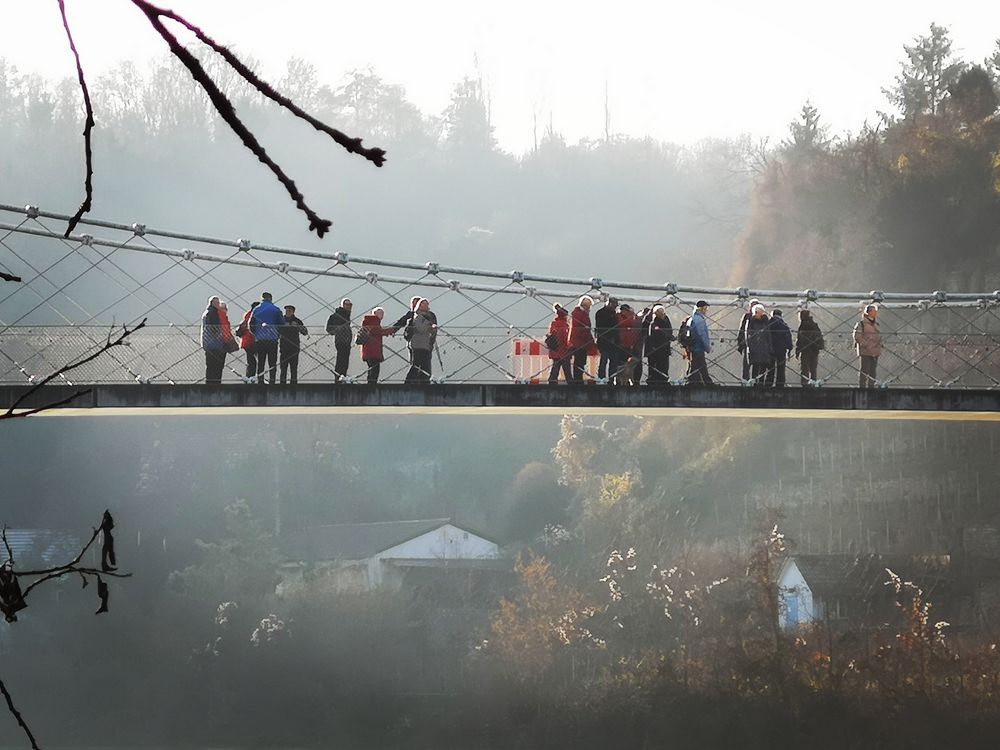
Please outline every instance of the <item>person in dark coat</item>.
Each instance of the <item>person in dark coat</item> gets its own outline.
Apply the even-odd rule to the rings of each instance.
[[[552,362],[547,382],[551,385],[557,384],[560,370],[562,371],[566,383],[572,382],[573,378],[571,367],[571,357],[572,351],[569,345],[569,312],[556,302],[552,307],[555,315],[549,326],[546,335],[546,340],[550,337],[557,344],[556,348],[548,348],[548,357]]]
[[[341,382],[348,374],[350,353],[353,342],[353,337],[351,325],[351,312],[353,304],[349,298],[344,298],[338,308],[329,316],[326,327],[327,333],[333,335],[336,354],[334,370],[335,376],[335,382]]]
[[[373,385],[377,383],[380,373],[380,366],[384,359],[383,337],[395,334],[395,327],[385,327],[381,325],[384,315],[384,310],[380,307],[376,307],[363,318],[358,337],[358,342],[361,348],[361,357],[367,366],[367,383]]]
[[[240,341],[240,348],[244,349],[246,353],[247,362],[244,381],[246,383],[256,382],[257,370],[256,343],[250,328],[250,319],[255,309],[261,303],[255,300],[250,306],[249,310],[244,315],[242,321],[235,332]]]
[[[748,321],[745,329],[746,333],[747,356],[751,366],[751,379],[755,386],[761,387],[765,385],[766,376],[773,363],[771,340],[770,320],[767,316],[763,305],[757,304],[753,308],[751,317]]]
[[[572,311],[570,317],[569,346],[572,351],[573,383],[582,383],[590,348],[594,345],[594,339],[591,327],[589,311],[593,303],[593,299],[589,295],[585,295],[580,298],[578,305]]]
[[[783,319],[781,309],[773,309],[770,321],[771,344],[773,360],[766,379],[769,386],[784,387],[786,383],[786,362],[792,351],[793,347],[792,335],[788,326]]]
[[[750,378],[751,367],[747,353],[746,336],[746,327],[749,320],[752,316],[752,310],[754,306],[760,304],[759,300],[755,298],[749,301],[747,311],[742,318],[737,338],[737,349],[741,355],[742,365],[742,380],[746,383]]]
[[[220,384],[227,352],[225,346],[225,339],[223,331],[223,320],[220,314],[221,302],[219,296],[212,296],[202,317],[201,332],[202,347],[205,354],[205,384]]]
[[[617,317],[617,325],[619,337],[620,351],[617,368],[615,372],[615,384],[622,385],[638,385],[638,379],[641,375],[640,363],[641,354],[637,354],[640,320],[628,304],[621,304]]]
[[[800,360],[802,386],[817,383],[818,379],[817,373],[819,352],[825,348],[825,343],[820,328],[813,318],[809,310],[800,310],[798,314],[799,318],[799,327],[797,332],[795,348],[795,357]]]
[[[599,381],[606,381],[613,376],[617,370],[620,357],[620,339],[618,327],[617,312],[618,300],[613,297],[609,297],[603,306],[594,313],[594,331],[599,353],[599,362],[597,376]]]
[[[265,367],[268,367],[268,380],[270,385],[274,385],[276,378],[279,332],[285,321],[283,313],[272,301],[272,295],[268,292],[263,292],[261,296],[261,302],[252,312],[250,320],[250,330],[254,337],[257,363],[257,381],[259,385],[264,385],[265,381],[264,377]]]
[[[300,348],[300,336],[309,336],[308,331],[301,320],[295,316],[295,307],[287,304],[284,308],[284,315],[285,323],[279,331],[279,354],[280,384],[285,385],[289,369],[291,373],[290,381],[292,385],[297,384],[297,370]]]
[[[670,342],[674,340],[674,336],[671,322],[662,305],[655,305],[653,310],[646,336],[645,350],[649,368],[647,378],[647,385],[662,385],[668,383],[669,367],[669,358],[671,351]]]

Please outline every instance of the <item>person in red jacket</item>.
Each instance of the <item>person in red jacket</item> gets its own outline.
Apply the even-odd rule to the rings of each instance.
[[[546,344],[557,344],[554,348],[549,346],[548,356],[552,361],[551,368],[548,379],[548,384],[555,385],[558,381],[559,371],[562,370],[565,382],[569,383],[573,381],[570,359],[572,351],[569,346],[569,314],[567,310],[557,303],[553,305],[555,316],[551,322],[546,335]]]
[[[621,351],[617,359],[618,365],[618,370],[614,375],[614,382],[619,385],[637,385],[636,368],[641,356],[638,352],[639,334],[638,326],[640,325],[635,313],[628,304],[622,304],[617,315],[617,326]]]
[[[261,303],[255,300],[251,305],[248,311],[244,315],[241,324],[237,327],[236,334],[240,340],[240,346],[246,353],[247,361],[246,374],[243,382],[250,383],[256,381],[257,368],[257,364],[255,344],[255,338],[250,329],[250,319],[254,310]]]
[[[571,312],[568,339],[568,345],[570,349],[573,363],[573,383],[582,383],[589,351],[596,344],[591,326],[589,310],[593,304],[593,300],[589,295],[585,295],[580,298],[578,305]]]
[[[380,372],[380,366],[384,359],[383,337],[393,335],[396,329],[392,327],[385,327],[381,325],[384,315],[384,311],[382,307],[377,307],[364,316],[357,338],[357,342],[361,347],[361,357],[367,366],[367,384],[377,384]]]

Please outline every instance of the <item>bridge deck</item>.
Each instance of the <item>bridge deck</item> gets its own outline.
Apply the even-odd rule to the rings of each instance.
[[[308,383],[295,386],[137,384],[133,385],[47,385],[20,405],[29,409],[62,400],[80,390],[90,389],[70,404],[45,413],[56,415],[81,415],[322,413],[555,414],[653,415],[794,418],[938,419],[1000,421],[1000,390],[806,388],[764,389],[740,387],[652,387],[556,386],[501,384],[369,385]],[[6,408],[26,391],[29,386],[0,385],[0,403]]]

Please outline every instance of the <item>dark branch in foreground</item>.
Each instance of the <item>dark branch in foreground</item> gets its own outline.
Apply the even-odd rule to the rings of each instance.
[[[0,278],[4,281],[20,282],[22,281],[21,277],[17,276],[4,272],[0,272]]]
[[[77,225],[83,214],[90,211],[92,204],[93,187],[92,144],[91,135],[95,123],[91,101],[79,55],[70,28],[66,14],[64,0],[57,0],[63,24],[70,47],[75,59],[78,78],[83,97],[86,115],[83,133],[86,169],[85,182],[85,198],[74,216],[70,219],[64,236],[68,238]]]
[[[133,4],[142,11],[153,28],[167,43],[171,52],[188,70],[194,79],[205,91],[219,115],[254,155],[269,168],[286,189],[295,204],[309,218],[309,229],[322,238],[332,225],[332,221],[319,217],[308,205],[295,184],[269,155],[237,115],[232,103],[208,74],[197,58],[179,42],[175,35],[164,26],[162,19],[167,18],[181,24],[194,33],[200,40],[225,58],[230,65],[261,94],[278,103],[331,137],[350,152],[359,153],[380,167],[385,161],[385,152],[381,149],[368,149],[361,146],[361,139],[352,139],[311,117],[258,78],[227,49],[210,38],[200,29],[173,12],[156,6],[144,0],[132,0]]]
[[[96,614],[108,612],[109,590],[103,576],[126,578],[132,574],[116,572],[113,534],[114,522],[110,512],[105,510],[100,526],[94,529],[91,537],[71,562],[40,570],[16,571],[13,551],[7,537],[7,526],[2,527],[0,534],[8,559],[0,567],[0,609],[8,623],[17,622],[17,612],[27,607],[26,599],[30,592],[47,581],[57,579],[74,573],[82,578],[84,588],[88,585],[88,576],[96,579],[100,604]],[[36,740],[20,712],[16,708],[5,684],[0,679],[0,688],[9,710],[30,741],[33,750],[40,750]],[[101,569],[79,565],[85,554],[93,545],[99,535],[103,535]],[[18,579],[27,576],[39,576],[21,592]]]
[[[218,43],[201,29],[173,11],[160,8],[160,15],[175,21],[193,33],[199,40],[221,56],[237,73],[260,93],[275,102],[312,126],[317,130],[326,134],[350,153],[355,153],[370,161],[377,167],[382,167],[386,158],[386,153],[383,149],[375,147],[369,148],[362,145],[362,138],[352,138],[338,130],[329,126],[308,114],[288,98],[282,95],[261,79],[225,46]],[[141,0],[142,5],[148,4]]]
[[[25,733],[29,740],[33,750],[40,750],[40,749],[30,729],[19,712],[14,705],[10,694],[1,678],[0,680],[0,689],[7,704],[9,710]]]
[[[117,346],[121,346],[130,335],[144,327],[146,323],[145,317],[138,325],[130,329],[126,326],[122,326],[122,331],[116,339],[112,339],[110,331],[107,340],[97,351],[83,358],[62,367],[47,376],[25,392],[4,412],[0,413],[0,420],[27,417],[43,411],[65,405],[90,392],[91,389],[82,389],[68,397],[42,406],[22,411],[16,411],[22,403],[41,388],[56,378],[97,358],[105,352]]]

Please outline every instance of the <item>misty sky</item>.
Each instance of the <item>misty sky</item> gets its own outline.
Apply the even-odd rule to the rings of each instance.
[[[322,79],[336,84],[349,69],[371,66],[388,81],[404,85],[412,101],[426,113],[443,111],[455,82],[479,68],[489,88],[497,137],[503,148],[518,153],[531,146],[533,112],[538,114],[540,131],[552,113],[553,125],[571,142],[604,134],[604,81],[609,87],[613,132],[687,143],[706,137],[745,133],[781,138],[805,99],[811,98],[835,132],[854,130],[888,106],[881,92],[897,72],[904,45],[934,22],[950,27],[958,54],[976,62],[988,55],[1000,34],[1000,5],[978,2],[847,2],[836,3],[708,1],[688,4],[626,0],[617,3],[555,0],[510,0],[500,3],[430,0],[420,3],[385,0],[351,3],[310,0],[163,0],[222,42],[234,43],[258,59],[267,78],[278,78],[289,56],[305,57],[317,66]],[[165,46],[134,7],[123,0],[66,0],[80,53],[93,78],[124,58],[142,62],[165,53]],[[56,78],[74,73],[58,16],[56,1],[4,2],[0,38],[0,54],[22,70]]]

